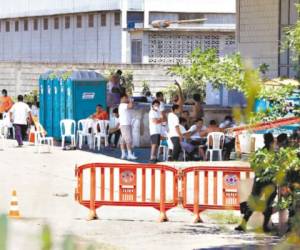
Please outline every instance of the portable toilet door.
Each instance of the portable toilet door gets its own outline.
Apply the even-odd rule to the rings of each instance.
[[[52,81],[53,87],[53,94],[52,92],[53,98],[53,137],[57,139],[61,137],[60,132],[60,122],[61,118],[60,107],[61,103],[60,98],[60,80],[57,78],[56,78]]]
[[[39,121],[44,127],[45,125],[45,113],[46,109],[45,104],[45,91],[46,81],[43,76],[40,76],[39,81],[39,102],[40,106],[39,113]]]
[[[92,114],[95,113],[95,109],[97,104],[101,104],[105,110],[106,108],[106,82],[105,78],[95,72],[79,72],[76,77],[78,77],[73,79],[73,87],[74,87],[73,91],[74,101],[73,99],[74,105],[74,116],[73,116],[76,121],[87,118]]]
[[[65,94],[66,102],[66,118],[69,119],[74,119],[74,105],[73,98],[74,100],[73,93],[73,82],[71,78],[68,78],[65,85],[66,96]]]
[[[53,136],[53,80],[49,78],[46,83],[46,96],[45,101],[46,99],[45,120],[45,128],[47,132],[47,135],[52,136]]]
[[[61,120],[66,118],[66,85],[65,81],[61,78],[59,80],[60,85],[59,90],[60,88],[60,118]]]

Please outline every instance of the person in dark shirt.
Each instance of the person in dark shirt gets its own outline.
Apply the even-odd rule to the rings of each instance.
[[[268,226],[272,213],[272,204],[277,194],[277,189],[276,185],[272,182],[268,181],[261,181],[256,177],[255,177],[251,195],[252,198],[257,199],[257,198],[261,199],[261,197],[265,195],[266,197],[266,201],[265,208],[263,213],[264,215],[263,228],[264,232],[270,232],[270,228]],[[248,201],[240,204],[241,208],[241,212],[244,214],[243,219],[240,225],[235,228],[236,231],[246,231],[247,225],[247,223],[254,211],[253,210],[250,206],[249,206]],[[272,134],[273,133],[268,133],[264,135],[264,149],[270,151],[274,150],[274,138]],[[267,187],[270,191],[271,190],[270,194],[267,195],[265,191]]]

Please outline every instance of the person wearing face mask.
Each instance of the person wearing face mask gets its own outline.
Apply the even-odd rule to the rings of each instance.
[[[156,163],[157,161],[157,152],[160,142],[161,131],[164,120],[160,111],[160,103],[157,99],[152,102],[152,105],[151,109],[149,113],[149,127],[151,139],[151,151],[150,162],[152,163]]]
[[[182,149],[181,148],[181,143],[183,140],[183,136],[180,129],[179,117],[180,111],[180,106],[176,104],[175,103],[172,107],[172,112],[169,113],[168,118],[169,135],[173,145],[172,157],[174,161],[178,161],[179,156]]]

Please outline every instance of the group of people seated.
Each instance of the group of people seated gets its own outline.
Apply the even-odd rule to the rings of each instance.
[[[167,113],[163,99],[163,94],[158,92],[155,99],[152,103],[151,109],[149,113],[149,125],[151,140],[151,151],[150,162],[153,163],[157,162],[158,151],[159,145],[168,145],[167,141],[170,140],[172,144],[172,157],[168,160],[179,161],[180,153],[184,151],[187,156],[187,160],[206,160],[206,149],[213,143],[207,141],[207,136],[213,132],[223,132],[227,129],[236,126],[231,116],[226,116],[223,122],[218,125],[215,120],[211,120],[207,126],[205,126],[203,118],[203,111],[202,106],[199,106],[199,95],[194,95],[194,103],[191,112],[187,110],[183,110],[182,102],[175,100],[171,112]],[[228,136],[224,137],[224,159],[228,160],[230,156],[230,153],[234,147],[235,143],[235,139]]]

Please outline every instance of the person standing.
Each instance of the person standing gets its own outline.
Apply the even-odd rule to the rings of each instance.
[[[18,99],[17,97],[18,102],[14,104],[10,110],[10,118],[15,128],[15,136],[19,146],[20,148],[23,144],[23,140],[25,139],[28,121],[29,118],[31,118],[31,111],[29,107],[26,103],[23,102],[23,97],[22,95],[18,95]]]
[[[149,127],[151,139],[151,151],[150,162],[152,163],[156,163],[157,161],[157,151],[160,144],[161,131],[162,127],[163,119],[162,115],[159,109],[160,107],[160,103],[157,99],[152,102],[152,106],[151,109],[149,113]]]
[[[109,135],[108,140],[110,145],[112,145],[113,148],[116,148],[118,144],[121,133],[120,130],[120,126],[119,117],[118,108],[116,108],[113,110],[114,120],[114,127],[109,129]],[[114,136],[114,144],[111,144],[111,141],[113,134]]]
[[[256,176],[255,176],[253,185],[250,197],[249,197],[248,201],[244,202],[240,204],[241,210],[244,215],[242,221],[239,226],[234,229],[237,231],[246,231],[248,222],[254,211],[254,207],[249,205],[253,200],[262,200],[265,202],[264,207],[263,216],[264,214],[263,229],[264,232],[269,232],[271,231],[268,225],[271,218],[273,209],[272,206],[273,202],[276,197],[277,193],[277,188],[275,183],[271,180],[265,181],[267,180],[262,180]],[[264,134],[264,145],[263,149],[269,151],[274,151],[274,147],[275,141],[272,133]],[[279,144],[278,146],[284,146],[280,144],[281,142]],[[283,135],[282,139],[285,137]]]
[[[124,159],[126,158],[126,147],[127,149],[127,159],[130,160],[135,160],[138,158],[133,154],[132,149],[132,144],[133,140],[132,133],[132,117],[133,101],[129,98],[127,94],[123,94],[121,97],[121,102],[119,106],[119,120],[121,135],[122,137],[120,142],[121,150],[122,153],[121,158]]]
[[[180,113],[180,106],[176,104],[175,103],[172,107],[172,112],[169,113],[168,117],[169,135],[171,140],[173,144],[173,148],[172,157],[174,161],[178,161],[179,156],[181,151],[181,143],[183,139],[183,136],[180,129],[179,117],[178,117]]]
[[[0,119],[4,118],[3,117],[3,114],[8,112],[11,108],[13,106],[13,102],[11,97],[7,95],[9,94],[8,93],[6,89],[3,89],[1,93],[2,93],[2,96],[0,98]]]

